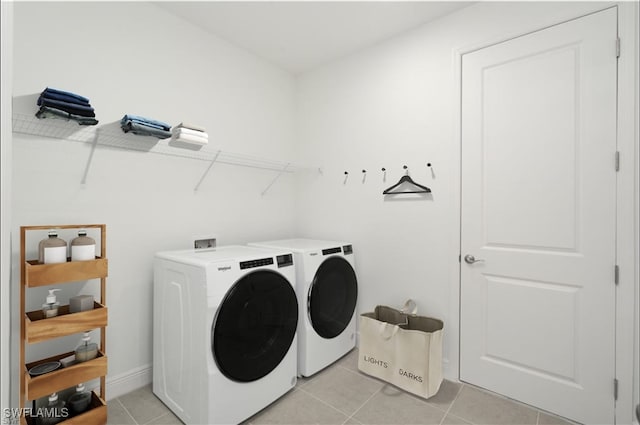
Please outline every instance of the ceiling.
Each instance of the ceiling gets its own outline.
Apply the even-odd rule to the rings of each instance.
[[[182,18],[199,27],[255,54],[294,74],[300,73],[317,67],[448,14],[467,6],[473,2],[453,1],[192,1],[160,1],[153,3],[169,12]]]

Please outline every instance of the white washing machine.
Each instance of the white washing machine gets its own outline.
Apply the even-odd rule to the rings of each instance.
[[[299,308],[298,331],[298,375],[307,377],[312,375],[334,362],[355,347],[356,333],[356,308],[358,289],[352,244],[343,242],[303,239],[290,239],[250,243],[251,246],[274,248],[293,252],[296,265],[296,290]]]
[[[291,251],[243,246],[227,246],[215,248],[157,253],[154,261],[153,362],[153,392],[161,400],[186,424],[237,424],[250,417],[295,387],[297,376],[297,343],[296,336],[298,309],[294,287],[295,269]]]

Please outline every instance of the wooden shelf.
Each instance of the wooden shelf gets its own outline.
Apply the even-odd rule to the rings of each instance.
[[[25,265],[25,283],[27,287],[36,287],[62,283],[86,280],[100,278],[104,278],[108,276],[108,260],[97,256],[95,260],[81,261],[68,261],[64,263],[44,264],[40,263],[36,260],[27,261]]]
[[[32,311],[25,314],[25,336],[26,342],[30,344],[86,331],[92,329],[106,327],[108,322],[108,312],[106,307],[98,302],[94,302],[94,309],[70,314],[68,305],[60,306],[58,310],[58,315],[50,318],[45,318],[41,310]]]
[[[72,416],[58,424],[62,425],[103,425],[107,423],[107,409],[106,402],[94,392],[92,392],[92,399],[88,410],[78,415]],[[28,425],[37,425],[36,419],[28,416],[26,419]]]
[[[20,346],[20,389],[19,398],[20,406],[25,406],[28,400],[35,400],[94,379],[100,378],[100,389],[99,396],[93,393],[90,410],[59,423],[71,425],[105,425],[107,421],[107,412],[105,391],[107,370],[106,341],[106,327],[108,323],[108,311],[106,307],[106,278],[108,274],[108,262],[106,256],[106,224],[80,224],[76,225],[52,225],[20,226]],[[27,232],[54,229],[75,229],[100,228],[99,252],[101,256],[89,261],[68,261],[64,263],[42,264],[36,261],[25,259]],[[101,329],[98,356],[94,359],[34,377],[29,375],[28,370],[37,365],[62,359],[75,353],[70,352],[26,364],[25,359],[26,345],[83,332],[97,328]],[[26,294],[28,288],[86,280],[100,279],[100,291],[99,302],[94,300],[94,309],[75,313],[69,312],[69,305],[59,306],[57,316],[46,319],[41,310],[25,312]],[[24,416],[20,419],[20,425],[36,424],[36,418]]]
[[[37,365],[53,361],[56,361],[74,354],[74,351],[33,362],[25,365],[24,373],[27,386],[27,399],[32,400],[47,396],[53,393],[106,375],[107,373],[107,356],[101,351],[98,352],[98,357],[89,361],[78,363],[65,368],[61,368],[39,376],[33,377],[29,375],[28,370]]]

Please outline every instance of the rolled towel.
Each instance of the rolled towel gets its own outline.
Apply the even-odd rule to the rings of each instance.
[[[172,127],[175,128],[185,128],[198,131],[205,132],[206,130],[205,128],[194,124],[181,122],[181,123],[176,126]]]
[[[181,135],[185,134],[194,136],[199,137],[203,137],[208,139],[208,135],[207,133],[202,131],[198,131],[186,128],[178,128],[174,127],[173,129],[172,127],[172,134]]]
[[[204,145],[208,143],[208,139],[191,135],[183,134],[179,136],[175,134],[173,134],[170,140],[180,142],[200,145]]]

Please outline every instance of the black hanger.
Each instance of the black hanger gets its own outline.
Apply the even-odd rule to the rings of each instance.
[[[401,177],[401,178],[397,183],[383,191],[383,194],[399,194],[420,193],[431,193],[431,189],[427,187],[417,183],[409,176],[407,170],[407,173]],[[393,192],[392,190],[406,182],[414,186],[419,189],[413,190],[409,190],[397,191]],[[406,165],[404,168],[407,169]]]

